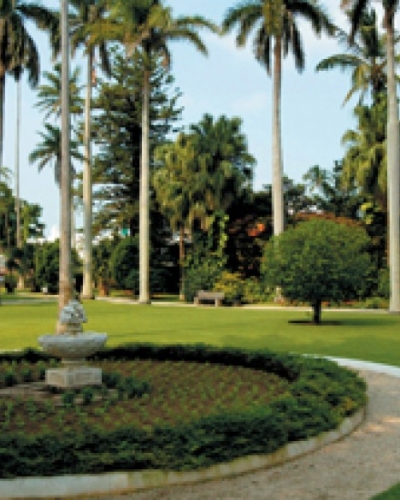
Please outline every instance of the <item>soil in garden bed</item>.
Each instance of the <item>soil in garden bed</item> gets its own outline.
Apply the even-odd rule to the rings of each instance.
[[[10,388],[0,388],[0,432],[21,432],[25,434],[32,435],[46,431],[78,431],[89,427],[110,430],[131,425],[145,429],[164,424],[171,425],[179,424],[224,411],[239,411],[253,407],[263,406],[285,392],[288,387],[288,381],[273,374],[241,367],[234,367],[205,363],[145,360],[111,361],[96,362],[96,366],[101,367],[104,374],[120,374],[122,380],[133,377],[139,381],[148,382],[149,391],[138,397],[128,397],[126,393],[115,388],[104,388],[96,392],[91,402],[85,404],[81,396],[77,396],[72,404],[60,404],[63,395],[53,393],[44,387],[42,382],[23,383]],[[0,371],[4,370],[8,368],[1,364]],[[18,366],[14,366],[14,370],[18,373]]]

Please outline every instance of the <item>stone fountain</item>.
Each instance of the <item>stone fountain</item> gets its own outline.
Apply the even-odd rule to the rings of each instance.
[[[75,300],[71,300],[62,310],[60,316],[60,323],[65,326],[65,332],[58,334],[50,334],[39,337],[38,341],[44,351],[61,359],[63,366],[62,368],[50,369],[46,370],[46,384],[50,386],[64,388],[76,388],[89,385],[102,385],[102,372],[100,368],[92,367],[85,365],[85,358],[95,353],[103,347],[107,339],[107,334],[94,332],[83,332],[82,323],[87,322],[85,311],[79,301]]]

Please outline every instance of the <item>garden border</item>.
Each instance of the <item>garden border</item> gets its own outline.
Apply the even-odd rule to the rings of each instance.
[[[305,440],[289,443],[273,453],[266,455],[253,455],[236,459],[232,461],[218,464],[202,469],[186,472],[151,470],[104,473],[95,475],[68,475],[45,477],[31,477],[0,480],[0,498],[36,498],[65,497],[74,495],[101,494],[132,492],[159,487],[192,483],[223,478],[253,471],[258,469],[276,466],[314,451],[326,445],[339,440],[351,433],[363,422],[366,412],[366,406],[352,416],[345,419],[337,429],[323,433],[318,436]]]

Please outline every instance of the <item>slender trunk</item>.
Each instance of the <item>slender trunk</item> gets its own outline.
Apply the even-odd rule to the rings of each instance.
[[[3,148],[4,128],[4,111],[5,89],[5,73],[3,69],[0,72],[0,182],[1,180],[1,170],[3,166]]]
[[[22,247],[21,241],[20,218],[20,188],[19,184],[20,168],[20,121],[21,99],[21,81],[19,80],[17,84],[17,99],[16,114],[17,114],[16,127],[15,157],[15,201],[16,223],[16,244],[19,249]]]
[[[72,298],[71,255],[71,180],[70,157],[70,127],[69,104],[69,57],[68,12],[68,0],[61,0],[61,34],[62,56],[61,108],[62,112],[61,121],[62,136],[61,153],[61,205],[60,228],[60,253],[59,286],[59,307],[60,311]],[[62,325],[58,324],[57,327],[58,332],[63,333]]]
[[[283,188],[283,166],[281,142],[281,92],[282,56],[281,39],[278,35],[275,39],[274,56],[273,91],[273,128],[272,132],[273,136],[272,155],[273,172],[272,177],[273,218],[274,235],[278,235],[282,233],[284,229],[284,211]]]
[[[387,140],[387,174],[388,184],[389,254],[390,284],[390,298],[389,311],[392,313],[400,313],[400,198],[399,194],[400,186],[400,141],[399,118],[397,99],[395,71],[394,30],[393,18],[388,15],[387,26],[387,75],[388,109]]]
[[[140,187],[140,197],[139,204],[140,208],[139,231],[139,303],[144,304],[150,303],[149,270],[149,254],[150,250],[149,235],[149,111],[150,89],[150,71],[145,69],[144,73],[143,92],[142,117],[142,131],[141,154]]]
[[[22,248],[21,234],[20,213],[20,182],[19,184],[20,176],[20,122],[21,100],[21,80],[18,80],[17,85],[17,99],[16,112],[17,116],[16,123],[16,131],[15,154],[15,201],[16,223],[16,245],[18,249]],[[20,270],[19,273],[17,287],[18,290],[23,290],[25,286],[23,273]]]
[[[84,242],[83,265],[83,283],[82,296],[87,299],[93,297],[92,272],[92,186],[91,163],[91,107],[92,85],[93,59],[93,51],[89,51],[87,65],[87,83],[85,109],[84,153],[83,188],[84,229]]]
[[[180,300],[184,300],[185,296],[185,288],[184,265],[185,253],[184,230],[184,225],[180,225],[179,238],[179,256],[180,278],[180,289],[179,298]]]
[[[321,300],[317,300],[312,304],[313,312],[313,323],[316,324],[320,324],[321,320],[321,314],[322,302]]]
[[[71,248],[75,249],[76,251],[77,247],[76,226],[74,199],[72,195],[71,196],[71,200],[70,204],[71,208]]]

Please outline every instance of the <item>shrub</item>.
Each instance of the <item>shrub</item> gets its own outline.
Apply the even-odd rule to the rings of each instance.
[[[8,294],[9,293],[14,293],[15,290],[17,286],[17,280],[15,276],[11,275],[6,275],[5,278],[4,286]]]
[[[388,299],[390,298],[390,283],[389,270],[388,268],[384,268],[379,271],[378,280],[378,295],[383,298]]]
[[[244,291],[244,283],[239,274],[226,271],[224,271],[220,276],[216,283],[215,282],[214,289],[217,291],[223,292],[225,295],[224,302],[231,305],[235,303],[241,302],[243,297]]]
[[[243,302],[250,304],[267,302],[273,300],[274,293],[271,293],[259,279],[253,277],[245,279],[243,283]]]
[[[274,373],[290,382],[287,391],[279,398],[266,405],[229,412],[224,411],[174,426],[168,426],[161,422],[151,428],[138,428],[133,425],[126,425],[111,431],[106,427],[83,427],[81,432],[47,430],[39,435],[32,436],[19,432],[0,432],[0,460],[2,460],[1,477],[80,473],[98,473],[108,471],[148,469],[185,470],[208,466],[220,462],[255,453],[271,453],[290,441],[317,435],[322,432],[337,427],[345,415],[351,415],[366,404],[366,389],[364,381],[355,373],[326,360],[267,351],[260,352],[231,349],[222,350],[214,347],[195,345],[186,346],[178,345],[159,346],[143,344],[122,346],[105,350],[95,355],[96,359],[149,359],[221,364],[246,367]],[[118,381],[137,389],[137,381],[132,376]],[[63,395],[64,404],[74,404],[71,400],[75,395],[71,390]],[[69,415],[68,410],[62,409],[64,416]],[[10,417],[12,412],[11,406],[7,411]],[[141,389],[150,389],[142,384]]]

